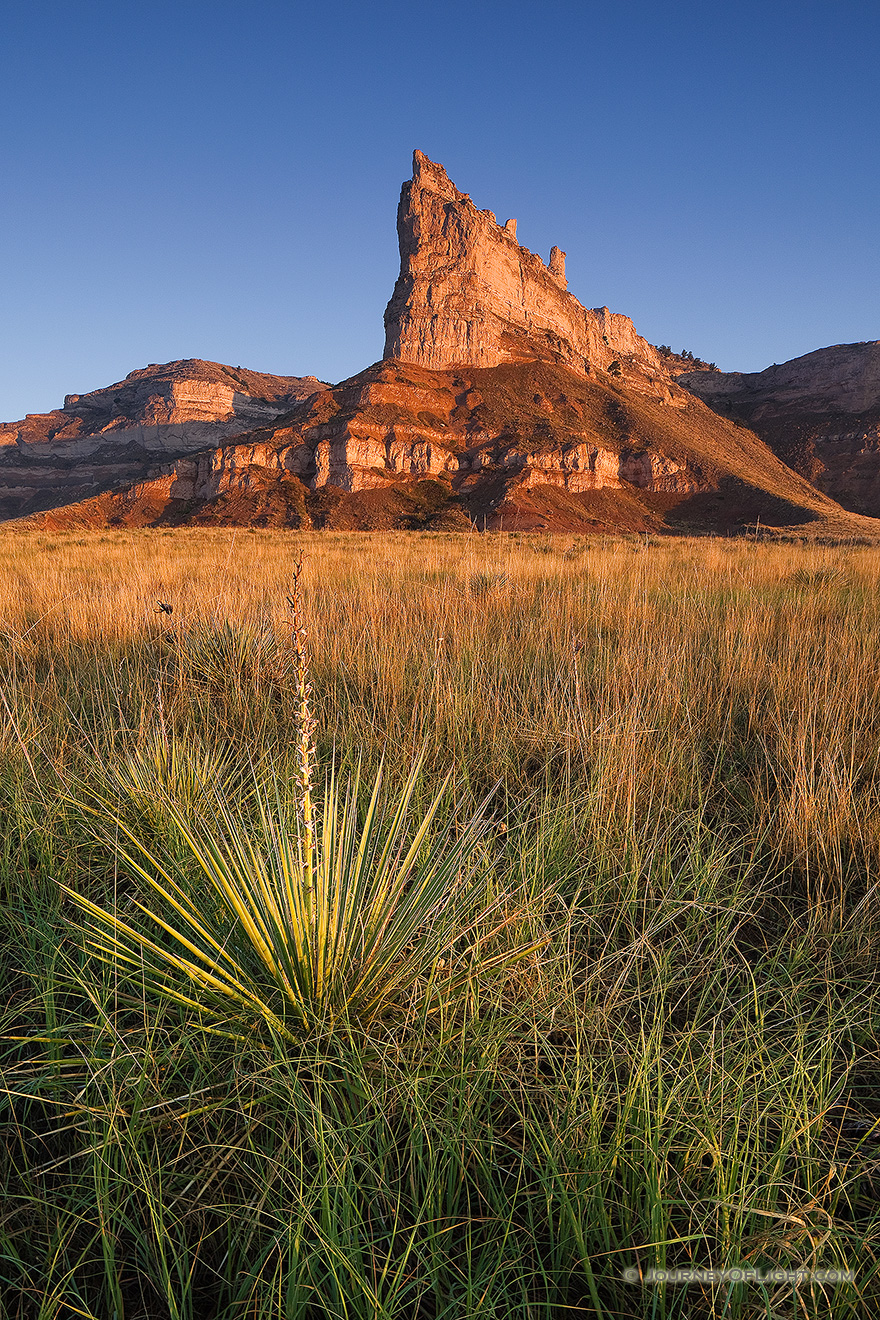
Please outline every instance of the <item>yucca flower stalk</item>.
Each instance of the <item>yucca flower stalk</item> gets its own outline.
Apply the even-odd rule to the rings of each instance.
[[[396,802],[388,799],[380,765],[363,816],[360,765],[342,789],[334,768],[328,778],[319,813],[314,802],[315,721],[311,713],[307,630],[302,621],[299,562],[288,601],[292,616],[298,727],[294,812],[286,808],[277,777],[268,789],[255,776],[248,814],[236,805],[223,775],[201,767],[198,792],[176,793],[174,778],[156,775],[154,801],[178,840],[172,857],[148,845],[107,797],[85,805],[100,835],[156,902],[130,899],[146,928],[94,903],[68,886],[61,887],[91,920],[82,929],[86,945],[102,959],[136,973],[144,986],[197,1012],[205,1028],[241,1038],[260,1023],[285,1038],[342,1022],[368,1025],[398,1009],[445,1006],[461,985],[536,950],[543,941],[505,948],[501,936],[522,911],[513,894],[505,893],[489,900],[478,874],[491,824],[482,805],[453,837],[435,831],[438,813],[450,790],[451,774],[444,779],[428,808],[416,817],[411,808],[422,764],[415,763]],[[143,774],[131,780],[143,805]]]
[[[292,637],[294,652],[294,671],[296,687],[298,735],[296,754],[299,801],[303,831],[303,879],[306,901],[310,902],[314,882],[315,828],[312,781],[316,749],[314,739],[317,723],[312,714],[310,702],[311,689],[308,647],[308,632],[303,621],[300,582],[302,575],[302,558],[294,566],[292,589],[287,601],[291,612]]]

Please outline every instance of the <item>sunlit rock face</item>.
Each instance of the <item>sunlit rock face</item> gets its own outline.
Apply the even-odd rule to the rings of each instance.
[[[148,480],[39,515],[43,527],[176,525],[182,523],[293,527],[368,529],[630,531],[734,528],[759,518],[764,525],[794,525],[839,515],[843,512],[780,462],[754,434],[720,417],[683,389],[681,406],[673,407],[599,371],[588,376],[561,364],[535,361],[435,370],[395,359],[378,363],[349,380],[303,399],[281,420],[163,465]]]
[[[492,212],[479,210],[467,195],[456,190],[443,167],[415,151],[412,180],[403,185],[398,214],[401,271],[385,314],[386,339],[384,356],[439,369],[454,365],[493,366],[506,361],[543,359],[563,363],[578,370],[605,369],[614,361],[660,378],[666,374],[662,358],[635,330],[631,319],[603,308],[589,310],[567,291],[564,251],[554,245],[547,263],[518,243],[514,219],[501,226]]]
[[[150,366],[130,373],[122,382],[82,395],[68,394],[61,409],[0,426],[0,518],[9,518],[81,499],[120,484],[149,478],[157,464],[204,448],[282,417],[299,401],[325,387],[313,377],[280,377],[198,360]]]
[[[784,461],[847,509],[875,517],[880,515],[880,341],[827,347],[756,373],[693,372],[678,377],[678,381],[722,416],[736,419],[758,433]]]

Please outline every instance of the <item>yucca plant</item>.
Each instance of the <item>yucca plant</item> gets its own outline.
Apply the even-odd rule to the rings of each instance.
[[[66,886],[61,887],[89,918],[82,931],[87,945],[103,959],[136,973],[143,985],[197,1011],[205,1027],[238,1037],[260,1022],[283,1036],[343,1022],[369,1025],[392,1011],[446,1005],[458,987],[538,948],[541,941],[499,948],[504,930],[519,916],[514,894],[481,899],[489,887],[477,877],[491,825],[482,806],[454,836],[437,828],[437,817],[450,788],[451,775],[444,780],[427,809],[416,816],[412,808],[421,766],[414,765],[396,801],[388,799],[380,766],[363,813],[360,767],[343,787],[331,772],[320,808],[313,796],[314,750],[306,632],[300,620],[297,567],[291,603],[299,734],[296,750],[296,808],[288,808],[277,776],[267,790],[255,776],[246,811],[237,805],[227,778],[193,762],[180,795],[173,775],[155,773],[154,801],[174,835],[175,847],[160,855],[118,809],[118,794],[127,777],[112,776],[117,801],[107,794],[85,806],[99,833],[157,901],[130,900],[147,923],[138,925]],[[127,763],[133,796],[143,805],[147,757]],[[180,752],[165,741],[157,768],[180,764]]]
[[[228,790],[242,778],[230,748],[218,751],[189,738],[185,742],[171,735],[164,729],[157,729],[147,736],[136,750],[108,767],[103,777],[108,795],[125,800],[149,813],[163,814],[162,798],[171,798],[182,808],[197,814],[211,785],[222,784]]]
[[[252,817],[235,807],[220,784],[206,785],[198,818],[166,796],[162,805],[178,842],[173,859],[158,856],[107,802],[90,808],[104,837],[115,836],[117,853],[125,867],[143,880],[158,903],[131,899],[147,923],[139,926],[66,886],[61,886],[90,919],[82,928],[87,945],[103,959],[133,970],[152,990],[197,1010],[208,1028],[243,1035],[243,1023],[260,1021],[285,1036],[343,1021],[367,1024],[418,999],[440,1007],[459,986],[539,947],[536,943],[497,949],[502,932],[514,919],[510,896],[481,903],[477,871],[486,851],[480,845],[490,827],[483,810],[474,814],[454,839],[433,829],[449,786],[448,776],[428,807],[413,820],[411,806],[420,770],[416,765],[396,800],[389,801],[379,769],[361,822],[359,818],[360,776],[356,770],[343,792],[337,776],[332,774],[310,835],[299,813],[284,808],[279,790],[254,789]]]

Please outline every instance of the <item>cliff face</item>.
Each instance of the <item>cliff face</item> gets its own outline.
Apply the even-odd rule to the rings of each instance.
[[[0,426],[0,519],[82,499],[114,485],[142,480],[160,463],[279,418],[303,398],[325,387],[314,378],[279,377],[197,360],[150,366],[130,373],[122,382],[84,395],[68,394],[61,409]]]
[[[787,463],[825,493],[852,511],[873,516],[880,516],[880,341],[825,348],[757,373],[686,373],[677,380],[721,415],[741,421],[755,431]]]
[[[457,496],[486,485],[487,478],[511,487],[554,486],[574,494],[629,485],[653,491],[691,492],[706,484],[705,477],[667,434],[665,449],[678,450],[678,456],[646,448],[648,426],[643,418],[610,409],[605,387],[582,383],[569,372],[552,366],[471,371],[465,375],[423,371],[408,364],[383,363],[304,405],[287,426],[176,464],[176,498],[207,500],[249,481],[254,468],[295,474],[311,492],[331,487],[341,492],[356,493],[423,478],[441,478]]]
[[[41,516],[43,527],[174,524],[180,522],[347,528],[490,528],[592,531],[730,529],[759,518],[765,526],[827,522],[842,512],[783,464],[753,434],[721,418],[683,390],[681,404],[673,408],[601,373],[587,377],[557,363],[531,362],[440,371],[394,361],[379,363],[352,379],[299,403],[280,425],[264,427],[168,465],[148,481]],[[863,531],[852,518],[849,533]]]
[[[416,151],[412,180],[403,187],[398,219],[402,269],[386,313],[386,352],[383,361],[330,389],[313,378],[272,377],[202,362],[183,362],[133,373],[119,384],[83,397],[68,396],[63,409],[0,429],[0,517],[43,511],[32,520],[46,527],[203,523],[340,528],[421,528],[592,531],[732,531],[759,520],[764,527],[811,527],[817,534],[879,537],[880,524],[845,513],[739,422],[748,413],[756,426],[796,407],[857,412],[877,396],[874,368],[864,359],[828,362],[827,371],[767,382],[703,371],[673,379],[686,363],[647,344],[625,316],[584,308],[566,289],[563,252],[552,248],[548,265],[518,244],[514,220],[502,227],[455,188],[442,168]]]
[[[581,371],[608,367],[613,361],[659,382],[667,375],[660,354],[637,333],[630,319],[604,308],[587,310],[567,290],[564,253],[554,246],[548,265],[517,242],[515,220],[501,227],[492,212],[480,210],[452,184],[443,168],[416,150],[413,160],[413,178],[403,185],[398,213],[401,270],[385,315],[386,339],[384,356],[439,369],[455,365],[490,367],[504,362],[540,359],[562,363]]]

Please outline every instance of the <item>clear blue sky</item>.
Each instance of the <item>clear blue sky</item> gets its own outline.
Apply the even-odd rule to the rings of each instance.
[[[880,338],[880,3],[876,0],[730,0],[726,3],[452,1],[398,3],[141,0],[0,0],[0,153],[0,419],[59,407],[64,393],[97,389],[148,363],[196,356],[283,374],[314,374],[335,382],[382,355],[382,313],[397,273],[395,206],[416,145],[446,166],[455,184],[502,219],[516,215],[522,244],[546,256],[553,242],[567,250],[569,287],[582,302],[628,313],[649,340],[685,347],[727,369],[755,370],[828,344]]]

